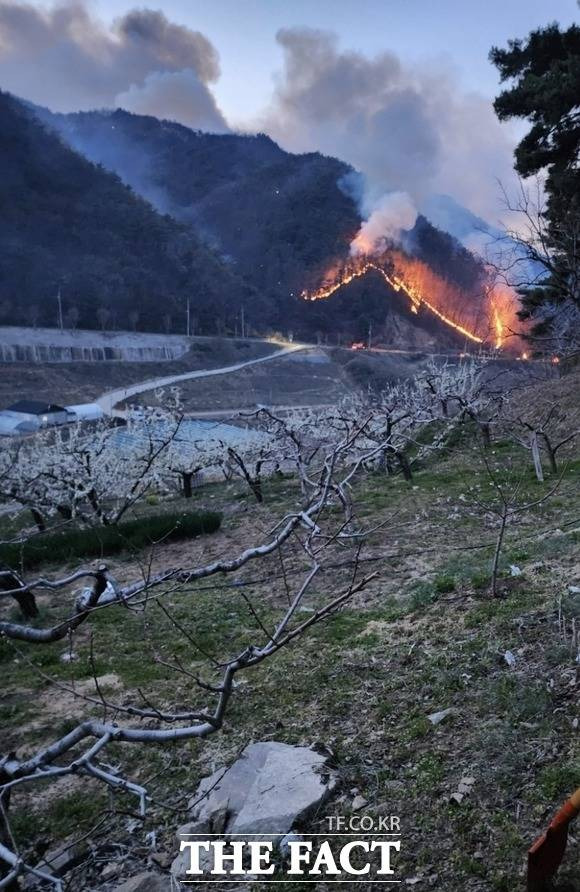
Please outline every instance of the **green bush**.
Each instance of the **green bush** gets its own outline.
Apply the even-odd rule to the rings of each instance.
[[[483,589],[487,587],[490,583],[490,576],[489,572],[481,571],[481,570],[473,573],[470,578],[471,585],[476,589]]]
[[[420,610],[432,604],[436,599],[437,595],[431,583],[423,581],[414,584],[411,590],[409,604],[411,610]]]
[[[437,576],[434,583],[435,591],[439,594],[449,593],[455,590],[456,585],[454,577],[448,574],[442,574]]]
[[[14,568],[21,567],[27,570],[48,562],[64,562],[81,558],[96,558],[114,554],[127,550],[138,551],[155,542],[164,542],[190,538],[216,531],[220,527],[221,517],[220,513],[197,511],[146,516],[114,525],[80,529],[72,529],[56,533],[46,533],[19,544],[12,543],[0,545],[0,564]]]

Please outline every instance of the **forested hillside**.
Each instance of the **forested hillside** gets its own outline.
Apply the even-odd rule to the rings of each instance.
[[[71,326],[184,330],[186,297],[191,297],[192,313],[203,327],[224,328],[245,294],[240,280],[187,228],[160,214],[112,173],[94,164],[64,144],[56,134],[47,130],[25,106],[8,94],[0,92],[0,208],[0,322],[56,325],[58,309],[57,294],[60,287],[64,322]]]
[[[392,294],[386,302],[384,282],[374,278],[328,307],[308,307],[299,297],[303,289],[316,288],[329,269],[348,257],[350,244],[362,221],[357,205],[345,184],[353,169],[340,160],[315,153],[294,155],[284,151],[265,135],[208,134],[186,128],[180,124],[118,110],[59,115],[41,109],[36,112],[78,150],[112,170],[159,209],[190,226],[213,247],[264,297],[259,307],[252,298],[246,300],[245,313],[249,326],[269,325],[310,338],[316,334],[359,339],[370,323],[401,340],[401,332],[393,332]],[[483,265],[454,238],[431,225],[422,215],[405,241],[408,252],[426,261],[435,272],[476,298],[482,294]],[[403,305],[397,310],[408,316]]]
[[[317,154],[295,155],[285,152],[267,136],[215,135],[192,130],[177,123],[127,113],[123,110],[57,115],[38,110],[43,119],[55,126],[74,148],[113,171],[160,210],[196,227],[208,242],[235,262],[237,270],[277,303],[286,301],[305,287],[305,278],[324,271],[329,259],[345,255],[361,221],[355,201],[341,188],[341,180],[352,169],[342,161]]]
[[[342,184],[351,169],[340,160],[316,154],[291,155],[265,136],[214,135],[194,131],[180,125],[120,111],[56,115],[26,106],[8,94],[0,94],[0,161],[5,172],[0,188],[3,213],[0,235],[0,322],[51,326],[59,323],[58,293],[60,289],[65,327],[129,328],[174,332],[185,332],[187,299],[191,306],[191,331],[208,334],[241,332],[242,306],[246,332],[266,334],[278,329],[304,338],[365,339],[369,325],[387,343],[408,341],[412,328],[424,329],[423,318],[409,320],[408,307],[385,293],[385,282],[375,276],[326,307],[310,305],[300,297],[302,290],[316,288],[329,270],[348,258],[350,244],[361,223],[356,203]],[[406,250],[426,261],[433,270],[477,299],[483,275],[482,265],[453,238],[420,217],[406,240]],[[427,325],[427,338],[440,336]]]

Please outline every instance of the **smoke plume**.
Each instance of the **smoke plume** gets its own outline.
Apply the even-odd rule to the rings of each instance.
[[[259,119],[248,123],[248,130],[262,129],[290,151],[318,151],[347,160],[361,173],[360,208],[367,221],[352,249],[356,250],[364,243],[380,245],[413,219],[414,208],[421,211],[432,194],[449,195],[494,225],[498,217],[497,178],[510,186],[514,140],[508,125],[498,123],[489,99],[459,90],[456,73],[443,63],[408,66],[391,50],[369,58],[359,52],[341,50],[333,33],[303,28],[281,29],[276,36],[285,58],[269,108]],[[229,128],[210,88],[220,75],[218,53],[205,35],[170,21],[162,11],[134,9],[107,26],[92,15],[83,0],[71,0],[46,8],[30,2],[0,0],[0,82],[4,88],[58,112],[120,106],[132,111],[173,119],[194,128],[226,133]],[[445,208],[451,231],[465,229],[464,208]]]
[[[185,69],[180,71],[170,71],[154,72],[147,76],[142,86],[133,85],[126,91],[117,95],[115,104],[133,113],[160,117],[179,122],[194,129],[216,132],[227,132],[229,128],[220,112],[212,95],[193,69]]]
[[[399,240],[402,232],[412,229],[416,221],[417,211],[414,204],[407,193],[399,192],[394,192],[383,195],[374,205],[351,245],[351,255],[379,253],[385,249],[387,241]]]
[[[57,111],[85,110],[122,105],[130,109],[164,117],[174,117],[191,126],[223,132],[228,129],[209,87],[220,75],[218,53],[204,35],[187,27],[171,23],[163,12],[137,8],[119,18],[109,27],[92,17],[83,2],[66,2],[45,10],[31,3],[0,2],[0,78],[3,88]]]
[[[391,51],[369,59],[360,53],[340,50],[334,34],[310,29],[294,28],[278,31],[277,39],[284,52],[284,64],[271,106],[261,126],[287,149],[295,151],[320,151],[342,157],[365,175],[363,211],[378,210],[373,223],[373,238],[379,218],[385,222],[385,238],[395,225],[385,212],[391,204],[397,212],[401,200],[383,199],[384,194],[405,192],[418,209],[431,193],[449,193],[481,216],[497,219],[497,177],[507,182],[512,175],[513,143],[505,126],[498,123],[489,100],[473,94],[460,93],[453,73],[442,64],[409,68]]]

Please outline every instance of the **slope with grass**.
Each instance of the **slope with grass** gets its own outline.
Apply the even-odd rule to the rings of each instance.
[[[154,829],[161,854],[173,852],[175,828],[185,820],[184,797],[209,770],[232,761],[250,739],[273,739],[295,744],[323,743],[332,750],[342,784],[332,800],[302,829],[325,833],[324,814],[349,815],[355,786],[368,801],[366,814],[400,814],[403,843],[399,863],[400,875],[421,887],[457,892],[508,892],[521,886],[525,851],[561,800],[580,782],[577,736],[578,691],[577,630],[580,619],[580,493],[578,445],[569,446],[558,492],[510,524],[501,563],[501,598],[491,599],[487,586],[498,521],[484,506],[495,494],[475,433],[467,427],[447,450],[418,467],[411,483],[379,473],[370,475],[352,491],[360,524],[376,528],[363,555],[364,565],[379,570],[379,576],[357,599],[301,642],[283,649],[268,666],[257,667],[237,690],[225,732],[204,742],[176,744],[165,751],[137,747],[129,753],[131,776],[140,781],[150,777],[155,802],[143,824],[130,836],[125,815],[105,813],[106,797],[98,787],[49,784],[43,797],[18,797],[16,829],[27,846],[80,836],[105,816],[106,843],[102,826],[95,838],[98,852],[111,861],[111,839],[120,846],[122,876],[140,872],[143,863],[136,847]],[[161,705],[187,699],[189,684],[152,658],[172,639],[172,647],[191,672],[202,668],[202,656],[159,610],[153,624],[119,606],[94,617],[94,662],[61,663],[62,643],[40,651],[0,642],[0,654],[7,678],[2,720],[9,745],[24,737],[26,746],[37,746],[78,720],[80,713],[100,710],[49,687],[47,675],[94,694],[94,671],[117,701],[138,689]],[[217,579],[165,596],[176,620],[186,624],[205,652],[215,656],[236,652],[255,634],[257,619],[239,592],[251,591],[261,624],[271,627],[287,606],[283,575],[299,573],[303,560],[298,550],[283,569],[275,557],[235,579]],[[224,508],[223,527],[206,540],[170,544],[152,557],[155,568],[173,566],[233,553],[255,541],[297,502],[298,481],[287,477],[267,481],[264,505],[256,506],[239,483],[210,484],[196,492],[197,508]],[[555,485],[553,476],[538,484],[527,454],[510,440],[497,438],[486,459],[500,480],[518,481],[520,500],[538,499]],[[540,386],[574,407],[577,377]],[[82,866],[72,876],[78,888],[104,888],[98,868]],[[112,557],[112,571],[122,579],[131,577],[144,554]],[[341,549],[336,545],[334,565],[323,575],[320,585],[339,587],[349,569],[340,567]],[[560,888],[573,881],[576,842],[571,839]],[[519,408],[533,405],[539,394],[537,386],[516,395]],[[453,798],[463,777],[474,778],[470,793],[459,802]],[[44,615],[57,616],[61,606],[47,596]],[[434,726],[428,716],[445,708],[453,711]],[[316,592],[304,606],[316,607]]]

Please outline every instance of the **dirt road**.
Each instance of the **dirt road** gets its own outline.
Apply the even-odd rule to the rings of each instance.
[[[274,360],[295,352],[313,349],[313,346],[297,344],[282,349],[271,354],[232,365],[224,367],[205,370],[204,369],[151,379],[122,388],[106,392],[94,401],[99,404],[106,415],[125,415],[123,410],[115,408],[118,404],[138,394],[173,385],[182,381],[234,373],[250,366]]]

